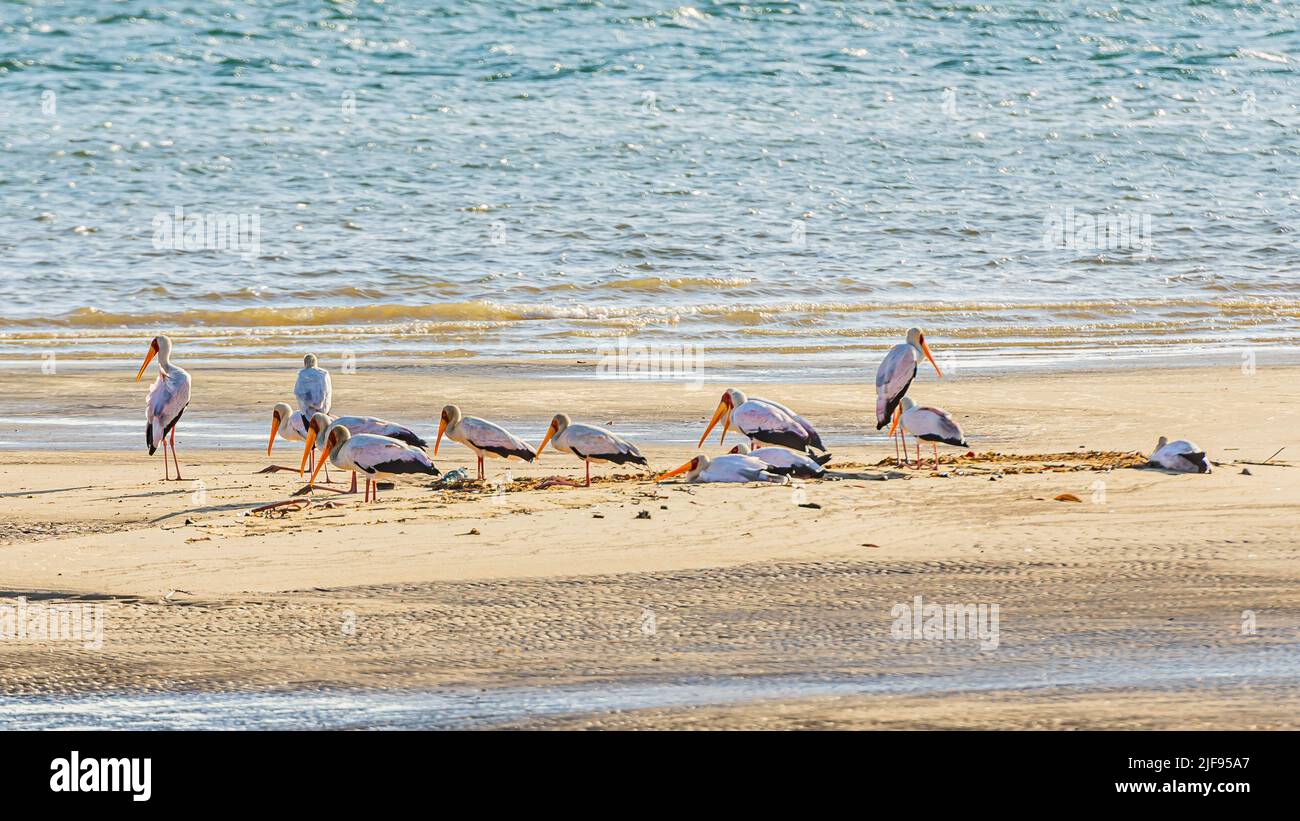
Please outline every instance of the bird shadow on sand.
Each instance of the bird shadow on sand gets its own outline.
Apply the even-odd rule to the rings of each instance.
[[[160,516],[149,521],[150,524],[159,524],[179,516],[208,513],[216,513],[248,509],[248,502],[238,502],[218,505],[201,506],[180,510]]]
[[[74,487],[56,488],[40,490],[22,491],[4,493],[0,493],[0,498],[18,498],[28,496],[33,496],[53,494],[73,491],[94,489],[94,486],[81,486],[79,487]]]
[[[884,481],[909,478],[909,474],[898,471],[886,471],[882,472],[862,471],[853,472],[849,471],[828,470],[825,478],[835,480],[851,480]]]

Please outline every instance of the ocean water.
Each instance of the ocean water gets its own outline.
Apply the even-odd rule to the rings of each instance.
[[[177,357],[280,357],[312,348],[466,363],[486,357],[583,358],[623,337],[636,344],[696,346],[711,358],[869,369],[910,324],[923,325],[936,349],[975,361],[1028,355],[1045,364],[1127,356],[1228,354],[1245,347],[1292,354],[1300,345],[1299,177],[1300,5],[1282,2],[959,2],[785,3],[447,2],[400,0],[319,3],[44,0],[0,5],[0,360],[138,358],[143,338],[162,330],[177,337]]]

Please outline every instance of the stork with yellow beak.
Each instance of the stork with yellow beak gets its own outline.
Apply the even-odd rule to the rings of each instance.
[[[633,444],[608,430],[594,426],[582,424],[574,424],[566,414],[561,413],[555,415],[537,452],[538,458],[547,444],[554,439],[556,450],[571,452],[586,463],[586,486],[591,487],[590,466],[592,460],[604,461],[622,465],[629,463],[648,467],[647,460]]]
[[[309,464],[309,459],[316,460],[315,450],[321,450],[324,457],[325,434],[329,428],[336,426],[344,427],[354,436],[364,434],[380,436],[393,439],[420,450],[427,448],[427,442],[405,426],[378,418],[346,416],[335,419],[318,412],[312,416],[307,425],[306,443],[299,470],[300,477]],[[353,472],[351,486],[348,493],[355,493],[357,489],[356,473]],[[325,468],[328,482],[328,464]]]
[[[771,400],[759,398],[749,398],[737,389],[729,388],[724,393],[697,447],[702,446],[706,438],[719,421],[724,421],[719,443],[725,443],[725,436],[733,426],[754,443],[758,442],[785,447],[804,453],[814,449],[826,451],[820,436],[811,423],[787,407]]]
[[[423,450],[385,436],[370,434],[352,435],[344,425],[334,424],[326,430],[324,442],[324,456],[317,465],[308,483],[313,486],[315,478],[327,460],[342,469],[365,473],[366,477],[365,501],[377,501],[377,486],[380,479],[403,479],[424,476],[436,476],[440,473]]]
[[[136,376],[136,381],[140,380],[151,361],[156,357],[158,361],[158,376],[148,392],[146,403],[146,442],[149,454],[153,455],[160,443],[163,448],[163,457],[165,472],[165,480],[170,480],[170,471],[166,464],[167,447],[166,437],[170,434],[173,463],[176,469],[176,480],[182,480],[175,448],[175,427],[190,401],[191,378],[185,370],[171,363],[172,342],[166,335],[159,335],[151,341],[147,354]]]
[[[916,376],[919,362],[923,356],[931,362],[938,376],[943,376],[933,358],[923,333],[919,328],[913,327],[907,331],[906,341],[892,347],[878,367],[876,375],[876,429],[880,430],[887,425],[899,410],[901,401]],[[896,460],[897,456],[897,439],[896,444]]]
[[[433,454],[437,456],[441,439],[445,433],[449,439],[465,446],[474,452],[477,458],[478,481],[485,480],[484,459],[489,455],[507,460],[513,458],[531,462],[537,458],[537,452],[527,443],[499,425],[477,417],[463,416],[457,405],[446,405],[442,411]]]
[[[761,482],[781,484],[789,483],[789,477],[774,473],[766,463],[755,457],[743,454],[728,454],[711,458],[701,453],[684,464],[657,477],[656,482],[685,473],[685,481],[703,483],[738,483]]]
[[[288,403],[280,402],[273,406],[271,424],[270,438],[266,454],[270,456],[277,436],[285,441],[296,442],[306,441],[308,420],[301,411],[294,411]],[[292,468],[278,465],[271,465],[261,471],[263,473],[294,470]],[[310,467],[314,467],[314,461]]]

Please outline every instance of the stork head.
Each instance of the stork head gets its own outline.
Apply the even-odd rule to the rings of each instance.
[[[318,412],[308,421],[305,445],[300,466],[300,476],[304,473],[309,454],[319,439],[323,444],[329,440],[325,435],[327,431],[333,428],[344,428],[340,425],[332,425],[329,417],[323,413]],[[329,447],[324,447],[324,453],[329,454]]]
[[[697,446],[701,447],[709,434],[719,421],[723,419],[724,425],[720,439],[720,443],[725,442],[725,436],[729,429],[732,413],[736,407],[746,401],[745,395],[735,388],[729,388],[724,393],[710,421]]]
[[[939,376],[942,377],[942,374],[932,355],[927,343],[925,335],[921,329],[915,327],[908,329],[907,336],[907,343],[921,353],[929,360]]]
[[[445,406],[441,413],[434,454],[436,457],[440,441],[445,431],[450,427],[454,428],[460,421],[462,417],[461,411],[457,406],[449,404]]]
[[[566,414],[560,413],[554,416],[543,440],[536,453],[539,457],[547,443],[554,437],[562,433],[571,423],[570,419]]]
[[[287,403],[281,402],[274,405],[272,412],[271,431],[267,451],[267,455],[271,454],[274,442],[277,434],[287,422],[293,411]]]
[[[707,456],[700,454],[679,467],[658,476],[655,481],[661,481],[678,475],[685,474],[686,481],[691,482],[695,481],[699,476],[708,466],[710,461]]]
[[[732,448],[729,452],[731,454],[748,455],[751,451],[750,445],[742,442]]]
[[[325,435],[323,456],[318,461],[309,481],[312,484],[326,462],[335,456],[339,448],[351,438],[351,433],[347,428],[341,425],[333,425],[328,430]]]
[[[140,380],[144,372],[152,360],[158,355],[161,363],[168,363],[171,349],[171,342],[169,338],[164,335],[160,335],[153,338],[150,343],[146,356],[136,376],[136,381]]]

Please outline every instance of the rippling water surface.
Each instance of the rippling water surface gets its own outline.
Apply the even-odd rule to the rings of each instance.
[[[132,354],[154,328],[182,337],[188,355],[282,355],[311,343],[374,355],[581,356],[616,338],[702,344],[719,357],[802,356],[812,362],[859,361],[917,323],[948,351],[972,356],[1031,348],[1063,361],[1125,349],[1193,353],[1251,345],[1297,348],[1300,289],[1297,239],[1299,5],[1255,2],[703,3],[691,6],[582,2],[468,4],[443,2],[75,2],[0,6],[0,359]],[[176,210],[256,219],[256,246],[223,247],[210,236],[189,250],[159,232]],[[1110,242],[1086,231],[1089,217],[1137,229]]]

